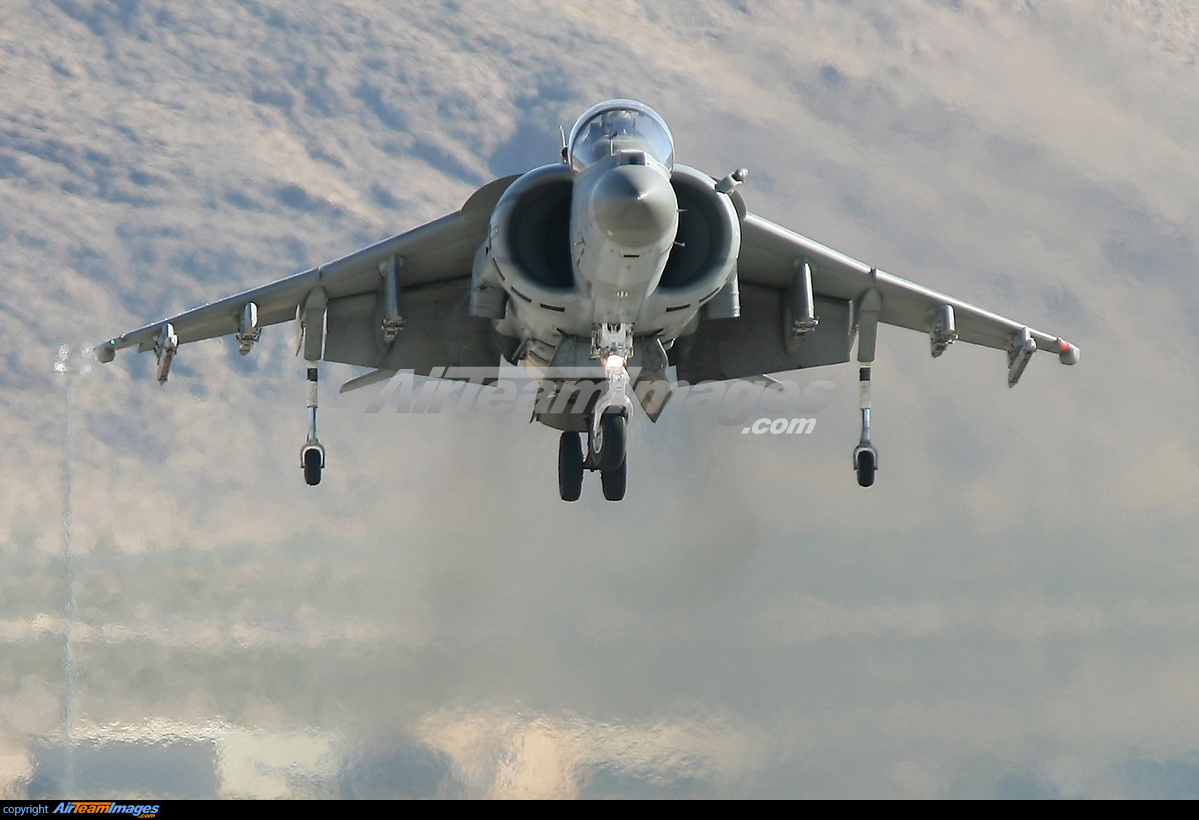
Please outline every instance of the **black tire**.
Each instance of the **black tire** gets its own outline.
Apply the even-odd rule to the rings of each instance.
[[[623,499],[626,491],[627,477],[627,459],[614,470],[601,472],[601,476],[604,498],[609,501],[619,501]]]
[[[595,464],[597,469],[604,473],[614,471],[624,463],[626,454],[626,441],[627,421],[625,417],[618,413],[605,413],[601,418],[599,439],[593,444],[598,445],[598,450],[595,455]]]
[[[304,458],[303,470],[306,483],[311,486],[315,486],[320,484],[322,475],[322,455],[319,449],[313,448],[305,451]]]
[[[576,432],[563,432],[560,437],[558,460],[558,481],[561,500],[573,502],[578,500],[581,494],[584,465],[580,435]]]
[[[872,450],[867,449],[859,452],[857,459],[857,476],[859,485],[863,487],[870,487],[874,483],[877,466],[876,453]]]

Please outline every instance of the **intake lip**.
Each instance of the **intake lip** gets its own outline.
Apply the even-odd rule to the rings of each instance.
[[[622,165],[604,172],[591,192],[590,205],[597,227],[614,243],[629,249],[643,248],[674,236],[666,236],[677,228],[677,202],[674,191],[668,179],[659,171],[651,167],[640,165]]]

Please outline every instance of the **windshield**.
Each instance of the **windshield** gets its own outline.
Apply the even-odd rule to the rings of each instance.
[[[584,113],[572,128],[570,143],[570,164],[575,171],[580,171],[602,159],[622,151],[642,151],[670,171],[673,166],[673,142],[669,130],[660,116],[647,106],[630,100],[614,100],[596,106]]]

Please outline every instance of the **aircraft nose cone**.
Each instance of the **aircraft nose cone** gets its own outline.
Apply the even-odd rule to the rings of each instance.
[[[597,227],[612,241],[626,248],[640,248],[653,244],[677,228],[677,201],[672,187],[663,174],[650,167],[639,165],[623,165],[606,172],[591,193],[591,207]]]

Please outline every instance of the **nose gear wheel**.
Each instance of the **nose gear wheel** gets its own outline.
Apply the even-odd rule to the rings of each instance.
[[[580,498],[583,479],[584,463],[581,445],[581,438],[579,432],[563,432],[560,437],[558,461],[558,476],[560,496],[563,501],[576,501]]]
[[[592,436],[590,444],[592,461],[602,473],[614,471],[624,463],[626,452],[627,419],[621,413],[606,413],[601,418],[598,427],[598,433]]]
[[[618,467],[612,470],[601,472],[602,489],[605,499],[609,501],[619,501],[624,498],[627,480],[627,457]]]

